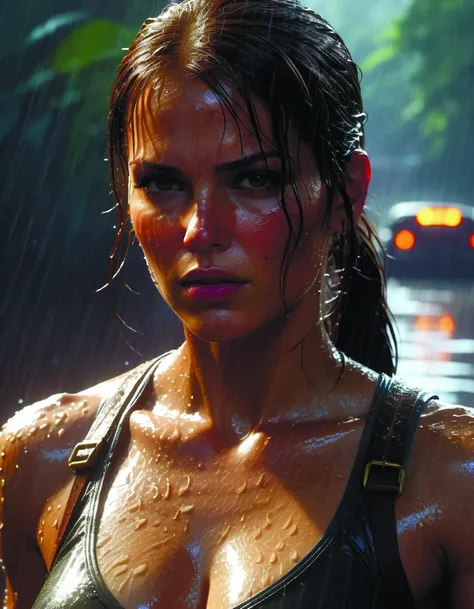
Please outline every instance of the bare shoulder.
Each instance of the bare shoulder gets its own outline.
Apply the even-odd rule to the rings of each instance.
[[[31,607],[44,580],[46,571],[45,556],[40,547],[43,535],[47,537],[42,517],[46,503],[59,493],[67,494],[72,485],[74,474],[68,465],[68,457],[74,445],[86,436],[102,400],[115,392],[123,379],[123,375],[77,393],[64,393],[55,395],[23,408],[15,413],[3,426],[0,435],[0,471],[1,477],[0,500],[0,549],[7,582],[7,599],[4,606],[18,608]],[[22,574],[26,569],[29,573],[27,588]]]
[[[420,421],[413,448],[412,460],[414,481],[412,487],[420,497],[423,497],[426,514],[425,520],[433,527],[443,561],[453,584],[453,606],[459,609],[474,607],[474,407],[455,405],[433,400],[428,405]]]

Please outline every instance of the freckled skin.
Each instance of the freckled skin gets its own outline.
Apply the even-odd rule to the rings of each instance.
[[[154,140],[137,139],[131,156],[145,155],[180,166],[192,185],[192,197],[178,187],[158,198],[137,188],[136,167],[131,174],[130,213],[154,282],[185,326],[186,344],[164,360],[123,431],[104,489],[104,506],[96,544],[99,568],[108,587],[126,609],[189,609],[189,596],[202,599],[197,609],[229,609],[271,584],[299,562],[321,537],[333,517],[345,489],[376,385],[377,375],[349,359],[337,390],[321,405],[339,377],[339,360],[319,321],[320,267],[324,259],[329,227],[321,224],[325,193],[313,162],[306,152],[300,159],[306,190],[303,236],[290,271],[286,295],[293,314],[288,321],[279,294],[280,264],[289,228],[272,194],[241,192],[215,179],[213,164],[235,160],[242,153],[232,119],[223,131],[223,118],[212,104],[202,105],[203,88],[190,86],[184,103],[179,88],[153,117]],[[8,422],[1,436],[1,546],[8,576],[7,609],[31,609],[50,566],[60,523],[74,478],[66,459],[73,446],[84,439],[102,400],[117,391],[120,377],[75,395],[63,394],[24,409]],[[419,609],[440,609],[435,590],[451,565],[455,609],[471,609],[466,592],[472,585],[474,479],[474,414],[461,407],[432,402],[422,418],[414,441],[406,490],[396,504],[400,554]],[[249,280],[249,285],[224,305],[203,306],[189,300],[178,285],[179,278],[198,263],[219,265]],[[308,353],[314,382],[311,386],[301,371],[301,351],[277,358],[310,332]],[[246,153],[259,151],[255,141],[244,128],[242,144]],[[205,354],[207,364],[193,370],[190,360],[195,362]],[[330,220],[333,230],[341,220],[336,211]],[[294,202],[289,198],[289,213],[296,219]],[[260,107],[263,128],[269,121]],[[245,436],[254,423],[258,430]]]

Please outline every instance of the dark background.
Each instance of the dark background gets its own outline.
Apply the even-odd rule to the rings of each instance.
[[[136,0],[3,0],[0,6],[0,153],[2,181],[0,185],[1,231],[0,254],[0,406],[3,420],[17,408],[53,393],[78,390],[113,375],[179,343],[182,335],[178,322],[162,302],[148,276],[139,248],[133,246],[122,277],[141,296],[124,289],[122,280],[117,279],[115,305],[121,317],[138,332],[134,333],[116,321],[107,291],[95,292],[107,282],[108,254],[114,240],[114,214],[102,214],[114,204],[109,192],[106,140],[107,98],[115,71],[125,48],[146,17],[156,15],[165,3]],[[376,221],[382,226],[389,207],[398,200],[419,198],[457,201],[472,205],[472,162],[474,78],[474,52],[471,29],[474,18],[474,0],[330,0],[314,1],[306,3],[327,17],[344,37],[364,73],[363,87],[368,117],[366,146],[373,161],[374,175],[368,205]]]

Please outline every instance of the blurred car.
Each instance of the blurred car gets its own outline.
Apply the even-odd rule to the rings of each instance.
[[[387,253],[387,275],[393,278],[453,279],[474,280],[474,208],[459,204],[450,204],[435,202],[415,202],[400,202],[391,208],[388,218],[388,225],[380,231],[380,237]]]

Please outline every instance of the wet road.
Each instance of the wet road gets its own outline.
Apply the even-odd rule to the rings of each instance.
[[[442,401],[474,407],[474,281],[470,283],[414,282],[390,280],[388,286],[388,301],[397,323],[399,340],[399,365],[397,374],[410,383],[438,394]]]

